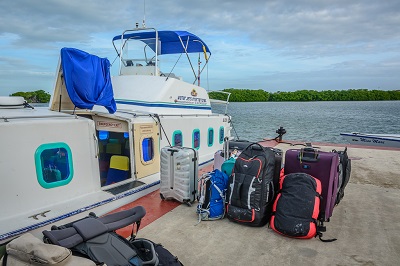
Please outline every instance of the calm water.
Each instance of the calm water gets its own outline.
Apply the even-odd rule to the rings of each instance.
[[[346,141],[339,134],[343,132],[384,133],[400,134],[400,101],[366,101],[364,102],[271,102],[249,103],[230,103],[228,107],[228,114],[232,116],[233,124],[239,138],[253,141],[257,141],[266,138],[273,138],[277,136],[275,132],[280,126],[284,127],[287,132],[282,139],[286,140],[298,140],[316,142],[345,143]],[[225,107],[219,104],[213,106],[213,112],[224,113]]]

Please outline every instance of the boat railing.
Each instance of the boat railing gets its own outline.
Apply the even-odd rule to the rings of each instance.
[[[42,115],[38,116],[34,115],[30,116],[29,115],[25,115],[23,116],[4,116],[0,117],[0,119],[4,121],[5,122],[9,122],[10,120],[29,119],[49,119],[47,118],[53,119],[57,118],[58,119],[71,119],[71,117],[72,116],[58,115]],[[77,120],[77,116],[75,114],[72,118]]]
[[[220,91],[209,91],[208,94],[213,93],[221,93],[226,95],[226,99],[225,100],[215,99],[211,99],[210,97],[210,103],[217,104],[225,104],[225,110],[224,114],[227,114],[227,110],[229,102],[229,99],[231,94],[230,92]]]
[[[137,61],[144,61],[148,63],[147,57],[146,55],[146,51],[144,50],[145,55],[146,59],[139,59],[123,58],[125,57],[124,53],[124,49],[129,41],[132,40],[139,40],[141,39],[129,38],[131,37],[126,38],[125,35],[126,36],[130,33],[140,31],[152,31],[152,29],[155,33],[155,40],[158,40],[158,31],[154,28],[138,28],[137,26],[137,28],[126,30],[122,33],[120,40],[120,45],[119,49],[117,48],[115,43],[114,41],[119,40],[117,39],[113,40],[113,41],[114,48],[117,52],[119,57],[120,64],[119,69],[119,75],[124,74],[121,72],[124,72],[123,68],[132,66],[136,65],[132,62]],[[157,51],[152,59],[152,64],[147,64],[148,67],[149,66],[154,67],[154,71],[151,72],[154,73],[158,73],[158,57],[160,46],[158,41],[155,41],[155,51]],[[147,45],[146,44],[145,49]]]

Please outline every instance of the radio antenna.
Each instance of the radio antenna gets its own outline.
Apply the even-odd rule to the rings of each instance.
[[[146,10],[146,5],[145,4],[146,0],[144,0],[144,14],[142,26],[144,28],[146,28],[145,22]]]

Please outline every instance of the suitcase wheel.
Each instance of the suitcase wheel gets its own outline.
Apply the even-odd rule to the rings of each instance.
[[[163,200],[165,200],[165,198],[160,192],[160,198]]]
[[[191,205],[193,204],[189,201],[191,200],[184,200],[184,203],[189,207],[193,206]]]

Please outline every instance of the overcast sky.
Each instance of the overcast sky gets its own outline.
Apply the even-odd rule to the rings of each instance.
[[[145,7],[146,25],[161,30],[187,30],[199,36],[209,47],[212,53],[208,73],[208,90],[218,90],[229,88],[262,89],[269,91],[293,91],[301,89],[328,90],[338,90],[356,88],[391,90],[400,88],[400,0],[362,0],[358,1],[346,0],[253,0],[249,1],[237,0],[204,0],[200,1],[182,0],[147,0]],[[51,93],[61,47],[73,47],[108,59],[112,62],[116,58],[110,39],[142,21],[144,12],[143,0],[0,0],[0,95],[6,95],[18,91],[29,91],[42,89]],[[206,80],[205,73],[201,80]]]

